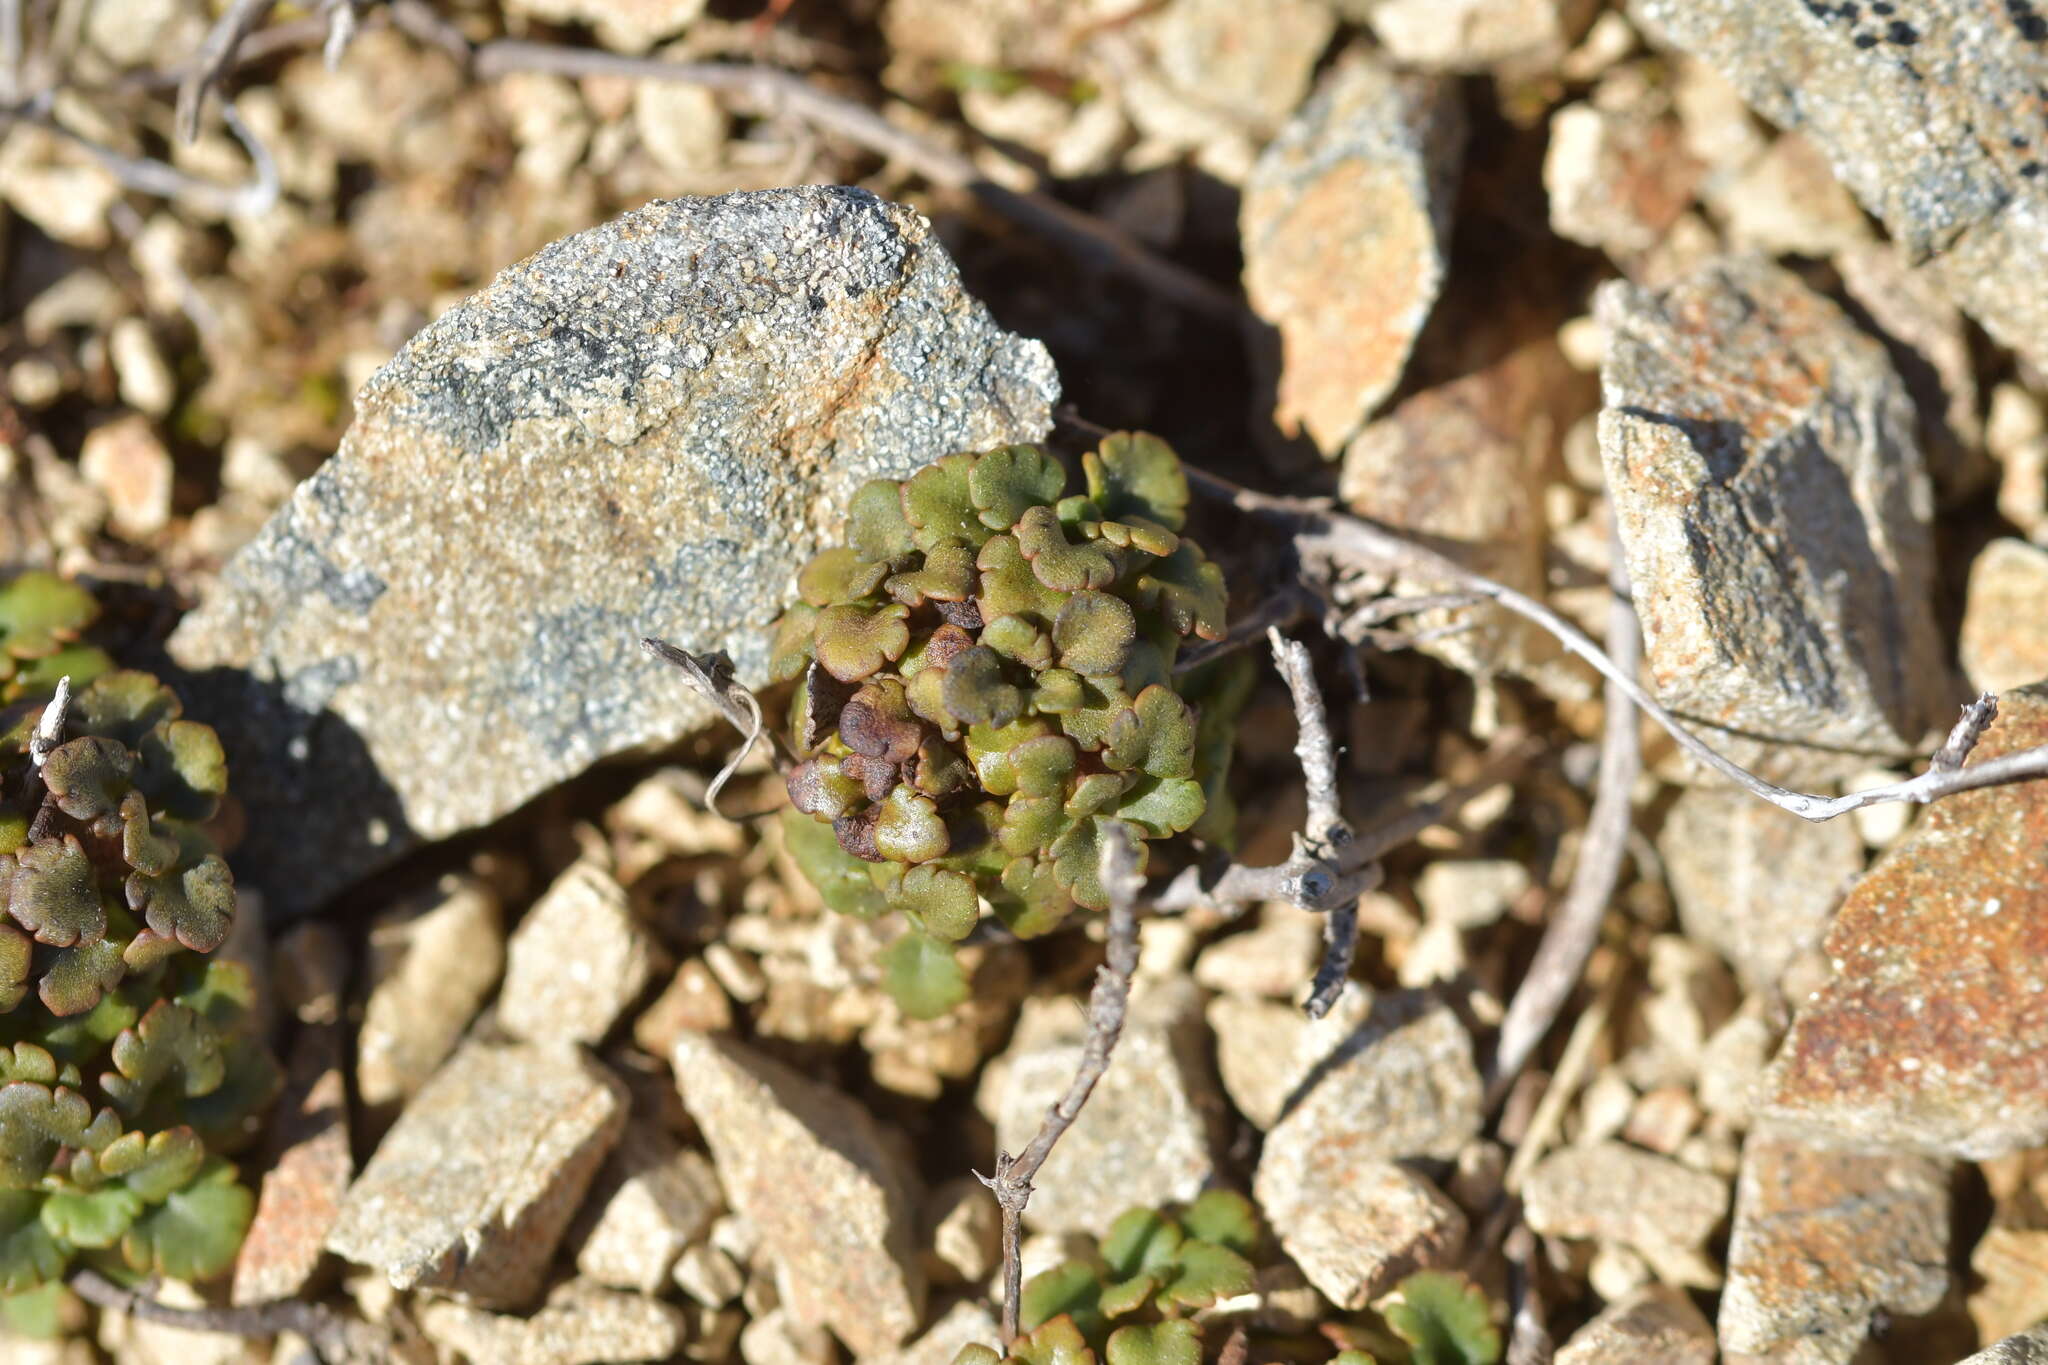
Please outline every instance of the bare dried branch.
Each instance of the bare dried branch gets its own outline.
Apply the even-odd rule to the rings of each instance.
[[[1377,525],[1313,501],[1258,493],[1191,466],[1187,473],[1192,486],[1245,512],[1288,529],[1305,566],[1321,565],[1325,573],[1358,572],[1399,575],[1442,584],[1446,589],[1476,594],[1532,622],[1589,665],[1701,763],[1757,797],[1815,823],[1872,805],[1895,802],[1926,803],[1965,791],[2048,777],[2048,746],[2010,754],[1966,768],[1936,768],[1897,783],[1835,797],[1794,791],[1768,782],[1732,761],[1688,728],[1577,627],[1544,604]],[[1966,735],[1983,701],[1972,705],[1957,733]]]
[[[197,139],[201,111],[205,98],[233,66],[239,46],[268,16],[277,0],[235,0],[210,29],[193,65],[179,85],[174,126],[180,140],[189,144]]]
[[[1339,808],[1335,746],[1329,731],[1327,714],[1306,647],[1281,635],[1276,627],[1267,632],[1275,662],[1290,692],[1298,724],[1295,752],[1302,767],[1307,790],[1307,812],[1304,835],[1312,856],[1331,859],[1352,842],[1353,832]]]
[[[369,1362],[389,1359],[392,1345],[388,1332],[311,1300],[287,1299],[227,1308],[181,1308],[164,1304],[135,1289],[123,1288],[92,1269],[75,1269],[65,1283],[87,1302],[145,1321],[195,1332],[214,1332],[260,1339],[291,1331],[306,1339],[326,1362]]]
[[[1323,923],[1324,953],[1303,1011],[1312,1019],[1322,1019],[1337,1002],[1348,979],[1355,952],[1359,926],[1358,902],[1355,898],[1329,913]]]
[[[321,4],[328,26],[322,46],[323,64],[329,72],[336,71],[359,27],[357,0],[322,0]]]
[[[1259,603],[1246,615],[1229,623],[1222,639],[1197,643],[1180,654],[1173,667],[1176,675],[1185,673],[1267,637],[1270,629],[1291,627],[1308,614],[1310,601],[1307,593],[1292,588],[1283,588]]]
[[[16,110],[17,116],[29,118],[88,153],[125,188],[166,198],[183,198],[203,210],[227,217],[262,215],[275,205],[280,191],[279,173],[271,154],[230,103],[222,105],[223,122],[246,149],[252,164],[252,179],[242,186],[224,186],[189,174],[165,162],[151,158],[131,157],[94,143],[53,120],[45,109]]]
[[[1136,848],[1127,830],[1115,822],[1105,822],[1100,876],[1109,901],[1106,963],[1099,970],[1090,998],[1087,1035],[1079,1065],[1067,1090],[1049,1109],[1037,1133],[1018,1157],[998,1151],[994,1176],[976,1175],[993,1191],[1002,1214],[1004,1269],[1003,1342],[1006,1350],[1018,1336],[1021,1292],[1021,1218],[1033,1190],[1031,1182],[1061,1136],[1073,1125],[1110,1062],[1125,1022],[1132,980],[1137,964],[1137,900],[1142,888]]]
[[[705,797],[706,808],[718,815],[717,799],[724,786],[766,733],[779,766],[794,761],[778,736],[766,730],[763,710],[751,691],[737,680],[731,658],[722,650],[697,656],[660,639],[642,638],[642,647],[651,657],[676,667],[692,690],[712,703],[724,719],[744,736],[743,742],[708,786]]]
[[[1620,879],[1632,821],[1632,789],[1641,770],[1640,732],[1636,714],[1615,686],[1606,688],[1606,713],[1595,795],[1567,892],[1553,911],[1533,959],[1503,1018],[1488,1092],[1489,1108],[1500,1101],[1550,1028],[1576,984],[1598,939],[1599,929]],[[1640,624],[1628,596],[1627,572],[1618,542],[1613,546],[1611,584],[1616,596],[1609,609],[1606,647],[1618,666],[1632,672],[1638,667],[1641,644]]]

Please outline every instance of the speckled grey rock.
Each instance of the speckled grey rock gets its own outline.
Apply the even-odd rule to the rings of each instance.
[[[955,268],[918,214],[853,188],[809,187],[654,203],[547,247],[426,328],[363,387],[343,446],[225,569],[218,591],[180,625],[167,648],[187,671],[190,708],[221,728],[241,800],[263,813],[236,857],[239,875],[268,892],[278,914],[304,912],[408,846],[490,821],[607,755],[680,737],[707,718],[707,707],[638,651],[642,635],[728,652],[757,681],[766,651],[761,630],[789,595],[793,571],[840,522],[850,493],[873,476],[900,477],[950,451],[1044,436],[1058,384],[1044,347],[1002,332],[961,288]]]
[[[1281,1244],[1312,1285],[1341,1309],[1361,1309],[1412,1271],[1452,1266],[1463,1244],[1468,1223],[1458,1208],[1426,1179],[1394,1161],[1354,1156],[1349,1141],[1320,1142],[1299,1129],[1288,1135],[1277,1133],[1266,1142],[1255,1178],[1254,1197]]]
[[[1684,1291],[1654,1283],[1609,1306],[1571,1337],[1554,1358],[1557,1365],[1715,1365],[1716,1343],[1712,1327]]]
[[[1664,704],[1703,723],[1719,749],[1782,780],[1813,784],[1910,751],[1934,719],[1949,682],[1929,603],[1931,499],[1907,393],[1879,343],[1857,331],[1841,309],[1786,271],[1758,258],[1717,259],[1658,294],[1618,281],[1596,294],[1596,313],[1607,335],[1599,438],[1610,492],[1643,625],[1649,677]]]
[[[857,1355],[898,1348],[920,1325],[927,1291],[917,1249],[919,1190],[872,1116],[852,1098],[808,1079],[731,1039],[685,1030],[674,1048],[673,1067],[684,1104],[703,1132],[728,1202],[760,1235],[763,1250],[775,1261],[785,1308],[800,1325],[826,1326]]]
[[[1115,1057],[1078,1119],[1060,1140],[1035,1179],[1036,1191],[1025,1213],[1026,1226],[1047,1233],[1086,1232],[1098,1235],[1126,1208],[1190,1200],[1209,1184],[1217,1169],[1215,1123],[1223,1104],[1208,1057],[1199,993],[1186,979],[1169,979],[1142,987],[1133,997]],[[986,1068],[977,1095],[978,1106],[994,1125],[999,1148],[1020,1153],[1037,1131],[1048,1106],[1067,1090],[1080,1057],[1085,1033],[1085,1015],[1069,997],[1047,997],[1026,1001],[1008,1050]]]
[[[2048,255],[2048,132],[2040,118],[2040,90],[2048,77],[2048,18],[2032,3],[1979,4],[1950,0],[1895,0],[1883,6],[1786,2],[1782,0],[1632,0],[1628,12],[1656,38],[1704,58],[1730,79],[1758,112],[1777,125],[1806,133],[1826,152],[1835,172],[1916,262],[1933,261],[1954,297],[2000,341],[2021,351],[2036,366],[2048,365],[2048,280],[2039,265]]]
[[[1842,1365],[1857,1354],[1877,1309],[1899,1317],[1928,1313],[1941,1301],[1949,1282],[1950,1199],[1946,1164],[1925,1157],[1824,1151],[1758,1132],[1745,1144],[1718,1323],[1719,1342],[1725,1355],[1756,1354],[1792,1365]]]
[[[610,872],[592,862],[583,860],[568,868],[527,911],[507,944],[504,986],[498,1003],[497,1022],[505,1031],[524,1040],[599,1043],[649,985],[658,948],[649,932],[636,920],[624,890]]]
[[[418,1317],[423,1334],[467,1360],[493,1362],[497,1365],[612,1365],[623,1362],[662,1361],[674,1358],[687,1337],[687,1321],[682,1311],[648,1297],[611,1290],[585,1280],[571,1280],[551,1292],[544,1308],[527,1318],[492,1313],[455,1303],[429,1300],[420,1307]]]
[[[1356,53],[1333,69],[1258,160],[1246,185],[1240,213],[1246,294],[1254,309],[1278,330],[1282,351],[1274,420],[1285,433],[1303,432],[1332,459],[1396,385],[1444,281],[1451,206],[1465,127],[1454,84],[1441,78],[1400,73]]]
[[[2048,1325],[2043,1325],[2004,1339],[1958,1363],[1958,1365],[2048,1365]]]
[[[469,1042],[462,1047],[411,1102],[349,1190],[327,1245],[343,1258],[381,1270],[396,1289],[429,1289],[491,1308],[525,1308],[539,1295],[552,1254],[625,1122],[628,1099],[624,1085],[578,1048]]]
[[[1818,946],[1836,906],[1864,865],[1864,846],[1852,823],[1840,820],[1815,824],[1736,790],[1696,788],[1686,791],[1670,809],[1656,843],[1685,933],[1722,953],[1748,991],[1776,995],[1783,973],[1796,957]]]
[[[1451,1160],[1478,1131],[1483,1121],[1481,1084],[1467,1031],[1449,1005],[1425,992],[1413,991],[1376,995],[1347,1032],[1330,1034],[1330,1047],[1312,1062],[1284,1102],[1268,1143],[1339,1141],[1356,1157]],[[1346,993],[1366,994],[1362,987],[1352,986]]]
[[[703,1151],[683,1150],[658,1122],[645,1119],[632,1119],[596,1181],[570,1239],[576,1244],[575,1263],[579,1273],[600,1285],[652,1295],[663,1289],[684,1249],[701,1238],[724,1203],[713,1165]]]
[[[1641,1253],[1665,1281],[1713,1288],[1714,1274],[1700,1253],[1727,1211],[1729,1192],[1724,1180],[1669,1159],[1613,1140],[1589,1146],[1563,1148],[1544,1157],[1529,1173],[1523,1188],[1526,1221],[1533,1230],[1547,1235],[1621,1242]]]

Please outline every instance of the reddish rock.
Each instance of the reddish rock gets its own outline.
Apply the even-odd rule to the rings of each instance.
[[[2048,785],[2038,782],[1966,793],[1932,805],[1914,828],[1848,895],[1824,943],[1836,975],[1799,1009],[1785,1044],[1764,1081],[1762,1112],[1824,1144],[1881,1144],[1977,1160],[2048,1143],[2048,880],[2041,875],[2048,842]],[[1998,717],[1972,754],[1972,764],[2048,742],[2048,685],[2006,693]]]
[[[335,1222],[354,1169],[349,1138],[347,1093],[341,1068],[341,1034],[336,1027],[304,1028],[293,1051],[284,1095],[273,1121],[275,1157],[260,1186],[256,1211],[235,1265],[232,1295],[237,1304],[295,1297],[309,1285],[320,1265],[328,1232]]]

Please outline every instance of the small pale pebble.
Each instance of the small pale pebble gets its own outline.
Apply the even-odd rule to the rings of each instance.
[[[109,357],[116,374],[120,396],[130,406],[151,417],[162,417],[170,411],[176,397],[175,379],[145,320],[130,315],[116,323],[109,334]]]
[[[1678,1086],[1663,1086],[1649,1092],[1638,1100],[1622,1133],[1628,1141],[1664,1155],[1673,1155],[1700,1123],[1702,1110],[1689,1088]]]
[[[1647,1262],[1626,1244],[1613,1241],[1603,1241],[1598,1244],[1587,1270],[1587,1282],[1602,1299],[1611,1302],[1621,1299],[1652,1280],[1652,1272]]]
[[[732,999],[744,1004],[753,1004],[761,999],[767,988],[766,976],[758,960],[750,955],[736,951],[723,942],[714,942],[704,949],[703,960],[719,984]]]
[[[709,1308],[722,1308],[738,1297],[745,1285],[745,1274],[725,1252],[701,1243],[687,1248],[677,1262],[672,1274],[673,1281],[688,1297]]]

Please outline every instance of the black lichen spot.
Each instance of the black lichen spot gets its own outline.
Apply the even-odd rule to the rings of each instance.
[[[1881,17],[1888,17],[1895,13],[1893,5],[1884,0],[1875,0],[1871,7],[1873,13]]]
[[[2029,161],[2020,167],[2020,174],[2024,177],[2030,179],[2038,177],[2043,172],[2043,164],[2038,161]]]
[[[1902,20],[1893,20],[1887,28],[1886,37],[1893,45],[1910,46],[1918,43],[1920,35],[1914,27]]]
[[[2005,0],[2006,11],[2023,38],[2034,43],[2048,40],[2048,22],[2034,8],[2030,0]]]
[[[1853,36],[1852,41],[1855,47],[1866,50],[1877,45],[1880,40],[1877,36],[1867,33],[1858,33]]]

